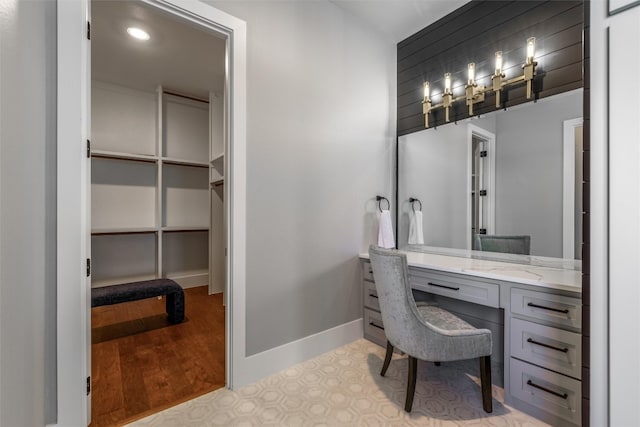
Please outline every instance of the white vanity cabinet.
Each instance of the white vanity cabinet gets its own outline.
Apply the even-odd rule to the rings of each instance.
[[[494,384],[504,385],[506,404],[528,413],[554,426],[572,426],[581,424],[581,276],[580,271],[528,265],[522,265],[450,256],[407,252],[410,281],[416,297],[436,302],[475,326],[491,329],[494,343],[492,358]],[[367,254],[361,254],[362,265],[364,337],[382,346],[387,345],[372,271]]]

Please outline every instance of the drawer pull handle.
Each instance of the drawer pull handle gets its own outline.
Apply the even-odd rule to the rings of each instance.
[[[384,328],[383,327],[376,324],[372,322],[369,322],[369,325],[375,327],[379,329],[384,330]]]
[[[530,380],[527,380],[527,385],[541,390],[561,398],[566,400],[569,394],[565,393],[561,394],[559,393],[542,386],[538,385],[534,383]]]
[[[570,350],[567,348],[562,348],[556,347],[551,345],[536,341],[531,338],[528,338],[526,342],[534,344],[541,346],[558,351],[565,353],[566,353]]]
[[[454,287],[443,285],[438,284],[430,282],[428,282],[428,285],[438,287],[452,290],[457,291],[459,291],[460,288],[458,287]]]
[[[377,299],[380,297],[376,296],[378,295],[372,294],[370,292],[369,297],[372,297]]]
[[[569,309],[559,309],[548,307],[543,306],[539,305],[529,302],[527,305],[527,306],[556,312],[567,314],[569,313]]]

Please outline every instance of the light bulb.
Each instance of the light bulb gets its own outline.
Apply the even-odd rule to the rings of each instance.
[[[499,51],[495,52],[495,75],[501,75],[502,73],[503,60],[502,55],[502,51]]]
[[[526,63],[528,64],[532,63],[534,58],[535,52],[535,41],[536,41],[535,37],[530,37],[532,38],[527,39],[526,52]]]
[[[451,93],[451,73],[446,73],[444,74],[445,84],[445,92],[446,94]]]
[[[474,64],[473,62],[468,64],[468,85],[475,85],[475,62]]]
[[[426,81],[424,84],[423,88],[424,92],[423,98],[424,102],[428,101],[430,97],[430,82]]]
[[[141,40],[145,41],[150,39],[150,35],[145,31],[139,28],[134,27],[131,27],[127,28],[127,33],[131,36],[139,40]]]

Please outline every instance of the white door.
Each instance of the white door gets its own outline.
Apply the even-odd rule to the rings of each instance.
[[[90,34],[91,12],[91,2],[87,1],[87,42],[85,62],[86,70],[85,98],[87,115],[86,116],[86,130],[87,140],[85,194],[85,212],[86,224],[85,231],[87,264],[86,283],[86,301],[87,313],[85,317],[86,327],[86,339],[85,337],[87,379],[86,404],[87,424],[91,423],[91,375],[92,371],[91,334],[91,235],[91,149],[90,141],[91,135],[91,86],[89,82],[91,81],[91,41]]]

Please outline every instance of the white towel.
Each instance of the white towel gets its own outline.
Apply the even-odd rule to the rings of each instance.
[[[421,211],[410,212],[410,220],[409,231],[408,244],[417,245],[424,245],[423,226],[423,219]]]
[[[379,225],[378,244],[379,247],[388,248],[395,248],[395,242],[390,212],[389,210],[383,210],[380,215]]]

